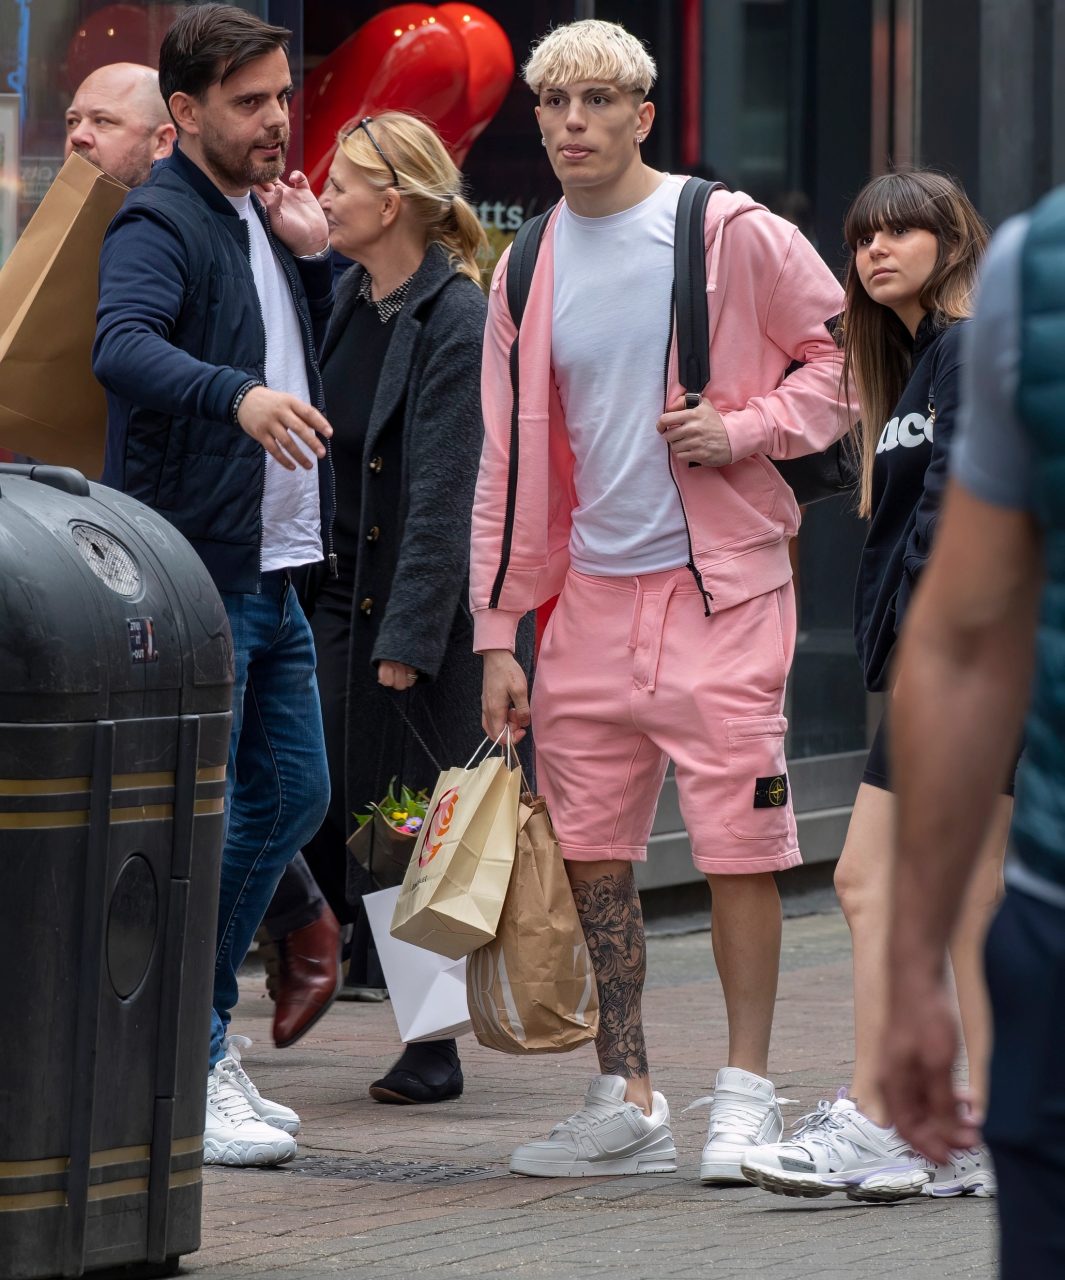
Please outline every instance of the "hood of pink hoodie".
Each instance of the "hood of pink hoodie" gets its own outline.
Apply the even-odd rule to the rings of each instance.
[[[825,448],[848,429],[854,414],[838,402],[842,358],[825,324],[842,310],[843,290],[811,246],[794,228],[742,193],[717,191],[706,208],[707,298],[711,345],[711,381],[702,391],[722,416],[735,461],[723,468],[673,466],[688,526],[693,568],[713,609],[725,608],[784,584],[792,574],[786,546],[800,522],[793,495],[768,458],[798,456]],[[506,302],[505,254],[492,282],[482,381],[486,436],[473,515],[471,598],[478,649],[498,647],[521,614],[557,593],[565,576],[574,495],[568,433],[551,366],[551,321],[553,306],[553,230],[561,204],[546,226],[518,340],[520,391],[515,433],[508,358],[515,331]],[[681,396],[675,336],[671,339],[663,411]],[[804,366],[784,381],[785,371],[796,361]],[[513,445],[517,447],[516,475],[509,473]],[[511,536],[507,545],[504,533],[509,514]]]

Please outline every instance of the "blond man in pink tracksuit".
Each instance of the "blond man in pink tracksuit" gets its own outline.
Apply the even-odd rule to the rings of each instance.
[[[788,546],[800,522],[793,494],[770,462],[825,449],[851,425],[850,409],[839,404],[841,356],[826,324],[841,311],[842,289],[800,232],[742,194],[717,191],[708,204],[705,234],[713,380],[697,407],[685,410],[673,332],[673,237],[681,180],[644,165],[639,148],[652,127],[654,63],[640,42],[615,24],[587,20],[556,29],[537,45],[523,74],[538,98],[536,117],[564,196],[546,228],[521,327],[519,404],[513,406],[510,360],[516,329],[508,310],[503,260],[492,284],[483,366],[484,443],[473,519],[471,594],[476,649],[484,655],[484,717],[490,734],[531,723],[525,676],[511,654],[517,622],[527,611],[561,593],[543,640],[532,703],[540,787],[547,797],[596,969],[601,1001],[599,1068],[581,1111],[512,1155],[512,1172],[545,1176],[667,1172],[677,1168],[666,1100],[652,1089],[641,1017],[646,944],[632,864],[644,858],[666,766],[672,758],[693,860],[712,888],[714,950],[729,1019],[728,1065],[719,1069],[700,1177],[709,1184],[743,1180],[739,1163],[749,1145],[777,1141],[783,1127],[767,1061],[779,963],[781,913],[774,873],[801,862],[784,757],[784,692],[797,630]]]

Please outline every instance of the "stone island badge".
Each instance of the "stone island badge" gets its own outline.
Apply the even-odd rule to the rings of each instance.
[[[786,804],[788,797],[788,782],[786,774],[781,774],[756,779],[753,808],[777,808]]]

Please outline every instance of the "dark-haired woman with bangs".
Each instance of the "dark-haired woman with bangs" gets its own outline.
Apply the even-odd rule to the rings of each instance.
[[[868,691],[892,694],[894,647],[916,583],[931,550],[958,408],[962,338],[988,228],[959,185],[946,175],[919,170],[882,175],[865,185],[846,215],[844,235],[852,254],[847,275],[844,331],[845,381],[856,389],[862,413],[855,437],[861,460],[859,512],[870,522],[855,593],[855,637]],[[878,1081],[879,1048],[886,1008],[887,929],[895,803],[891,790],[885,717],[874,738],[834,881],[852,935],[856,1055],[851,1087],[802,1120],[788,1142],[755,1149],[744,1162],[744,1173],[759,1186],[781,1194],[822,1196],[838,1190],[857,1200],[890,1201],[916,1195],[994,1194],[994,1177],[983,1150],[958,1152],[950,1164],[937,1168],[915,1153],[888,1124]],[[975,1109],[982,1108],[990,1035],[981,961],[983,935],[1001,888],[1001,872],[1012,802],[1003,797],[951,949]]]

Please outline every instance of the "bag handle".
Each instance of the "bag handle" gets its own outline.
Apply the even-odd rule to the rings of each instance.
[[[493,741],[488,734],[478,746],[470,758],[463,767],[468,770],[481,754],[487,744],[489,744],[486,756],[497,746],[501,744],[505,736],[507,740],[504,750],[504,755],[510,767],[519,767],[513,745],[511,727],[508,723],[500,734]]]

